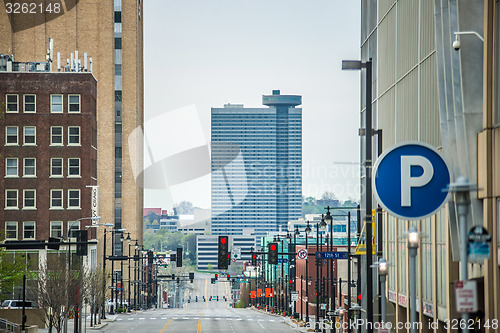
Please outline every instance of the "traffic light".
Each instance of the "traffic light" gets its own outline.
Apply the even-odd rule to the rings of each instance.
[[[252,266],[257,266],[257,256],[256,254],[252,254],[252,260],[251,262]]]
[[[227,269],[228,267],[228,236],[219,236],[218,239],[218,269]]]
[[[362,296],[360,293],[357,298],[358,300],[358,304],[361,305],[362,297]]]
[[[170,263],[176,262],[177,260],[177,255],[175,254],[170,254]]]
[[[215,274],[215,280],[218,280],[218,274]]]
[[[190,283],[193,283],[194,279],[194,274],[192,271],[190,274],[189,272],[189,277]]]
[[[290,279],[289,282],[292,286],[293,283],[293,279]]]
[[[87,244],[88,238],[88,231],[86,230],[77,230],[77,242],[80,243],[86,243],[84,244],[77,244],[77,255],[82,256],[87,256],[88,252]]]
[[[268,246],[268,258],[269,264],[278,264],[278,247],[277,243],[269,243]]]
[[[215,284],[215,278],[211,278],[211,283],[214,284]]]
[[[177,248],[176,261],[177,267],[182,267],[182,248]]]
[[[227,274],[227,280],[230,280],[230,274]]]

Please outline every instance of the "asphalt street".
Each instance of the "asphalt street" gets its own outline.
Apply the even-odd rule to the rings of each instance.
[[[191,332],[210,332],[245,333],[266,331],[270,332],[289,332],[298,331],[290,326],[290,319],[264,313],[251,308],[239,309],[230,307],[230,283],[221,277],[216,284],[211,284],[210,279],[213,275],[196,273],[193,285],[188,283],[183,295],[185,301],[181,308],[153,309],[109,316],[115,319],[100,329],[91,329],[87,326],[87,331],[112,333],[133,332],[161,333],[176,332],[190,333]],[[225,295],[227,301],[223,300]],[[199,297],[196,303],[196,296]],[[212,295],[212,301],[209,300]]]

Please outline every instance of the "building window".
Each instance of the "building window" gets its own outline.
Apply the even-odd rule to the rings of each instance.
[[[69,95],[68,98],[68,104],[69,102],[68,108],[68,112],[71,113],[80,113],[80,95]]]
[[[30,189],[26,190],[27,189],[23,190],[23,200],[24,204],[23,205],[23,209],[36,209],[36,190],[34,189]]]
[[[63,234],[63,226],[62,228],[63,222],[61,221],[51,221],[50,224],[50,237],[57,238],[62,238]]]
[[[36,111],[36,95],[32,94],[28,94],[30,95],[24,95],[23,98],[24,98],[23,105],[23,111],[26,113],[35,113]]]
[[[51,202],[50,209],[62,209],[63,207],[63,190],[61,189],[51,189],[50,192],[50,198]]]
[[[31,221],[27,222],[23,222],[23,239],[35,239],[35,223],[34,221]]]
[[[18,235],[18,222],[8,221],[9,222],[5,222],[5,239],[16,239],[17,241]]]
[[[407,237],[404,236],[407,231],[406,224],[404,221],[398,221],[397,225],[398,231],[398,269],[399,287],[399,291],[406,295],[406,283],[407,279],[406,266],[406,247]]]
[[[120,64],[115,64],[115,76],[121,76],[122,74],[122,65]]]
[[[63,144],[63,127],[59,126],[52,126],[51,129],[51,145],[56,146],[62,146]]]
[[[448,226],[448,222],[446,219],[446,209],[441,209],[436,215],[436,273],[437,277],[436,282],[437,297],[437,301],[438,305],[445,307],[448,302],[446,295],[447,285],[446,281],[447,269],[447,264],[446,243],[447,238],[446,227]]]
[[[71,146],[80,145],[80,127],[76,126],[71,126],[69,127],[68,128],[68,145],[73,145]]]
[[[51,95],[51,113],[62,113],[63,111],[63,95]]]
[[[6,112],[9,113],[18,113],[19,111],[19,106],[18,95],[12,94],[7,94],[6,97]]]
[[[122,49],[122,38],[116,37],[115,38],[115,49]]]
[[[80,177],[80,158],[68,158],[68,177]]]
[[[61,158],[51,158],[51,177],[63,177],[63,159]]]
[[[18,145],[18,127],[16,126],[6,126],[6,145]]]
[[[68,221],[68,227],[69,233],[68,233],[70,237],[75,238],[77,237],[76,232],[76,231],[80,230],[80,221]]]
[[[5,177],[14,177],[12,178],[18,177],[18,159],[16,158],[6,158],[6,170]]]
[[[422,257],[422,262],[424,263],[422,266],[422,298],[429,301],[433,301],[432,294],[432,278],[433,264],[424,264],[427,263],[432,263],[432,246],[433,248],[432,239],[432,220],[429,218],[426,219],[422,220],[421,227],[422,236],[421,239],[422,242],[420,254]]]
[[[24,129],[24,145],[36,145],[36,127],[34,126],[25,126]]]
[[[71,209],[80,209],[80,190],[78,189],[69,189],[68,192],[68,208]]]
[[[119,23],[123,22],[121,20],[121,12],[119,11],[115,11],[114,14],[114,23]]]
[[[9,189],[5,190],[5,209],[18,209],[18,190],[16,189]]]
[[[34,158],[24,158],[23,178],[24,177],[36,177],[36,159]]]
[[[120,90],[115,90],[115,102],[122,102],[122,91]]]

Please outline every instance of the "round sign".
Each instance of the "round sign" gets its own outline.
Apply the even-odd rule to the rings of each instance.
[[[307,257],[307,250],[305,249],[300,249],[297,251],[297,255],[298,259],[306,259]]]
[[[436,213],[448,200],[450,193],[445,190],[449,186],[451,178],[448,165],[437,150],[430,145],[419,142],[406,142],[394,146],[385,151],[377,160],[373,169],[373,183],[374,195],[381,206],[393,215],[401,219],[409,220],[422,219]]]

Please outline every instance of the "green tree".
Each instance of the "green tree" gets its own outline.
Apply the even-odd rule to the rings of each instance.
[[[23,276],[27,271],[27,264],[25,259],[22,254],[16,253],[8,253],[4,248],[0,248],[0,295],[4,294],[7,290],[12,290],[13,286],[21,281]]]
[[[191,202],[187,201],[183,201],[178,204],[174,205],[175,214],[177,215],[180,214],[193,214],[194,210],[193,204]]]

